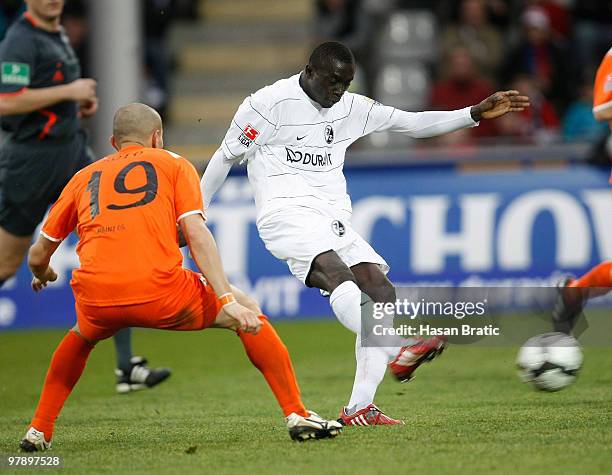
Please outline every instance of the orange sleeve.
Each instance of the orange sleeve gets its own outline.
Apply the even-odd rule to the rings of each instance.
[[[174,192],[175,196],[174,203],[177,222],[184,217],[193,214],[200,214],[205,217],[199,179],[196,169],[190,162],[183,158],[177,160],[178,166]]]
[[[612,107],[612,48],[604,58],[597,72],[595,83],[594,92],[593,111],[596,112]]]
[[[73,231],[77,224],[78,220],[78,213],[74,190],[78,175],[75,175],[66,186],[58,199],[52,206],[41,230],[41,234],[50,240],[56,242],[60,242],[68,236]]]

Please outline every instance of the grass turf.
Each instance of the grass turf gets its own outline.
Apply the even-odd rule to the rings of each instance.
[[[174,375],[158,388],[127,395],[114,394],[114,350],[111,340],[102,342],[92,354],[82,378],[67,403],[56,427],[52,455],[64,456],[63,473],[353,473],[560,473],[608,473],[612,462],[612,348],[585,348],[585,363],[577,384],[559,393],[538,393],[518,381],[514,367],[516,349],[451,347],[440,359],[419,369],[415,380],[402,386],[388,377],[377,393],[377,404],[391,415],[407,420],[405,427],[346,428],[338,439],[297,443],[290,441],[279,410],[261,375],[249,363],[236,336],[216,329],[200,333],[180,333],[134,330],[134,349],[155,364],[171,366]],[[352,335],[333,320],[276,324],[292,354],[306,406],[328,417],[335,416],[350,394],[354,368]],[[0,333],[0,454],[17,454],[16,447],[32,415],[51,353],[64,333],[57,331]]]

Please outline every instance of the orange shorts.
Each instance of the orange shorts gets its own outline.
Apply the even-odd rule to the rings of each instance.
[[[154,301],[136,304],[104,307],[85,304],[76,302],[76,314],[80,333],[87,339],[94,342],[108,338],[124,327],[141,327],[183,331],[201,330],[212,325],[221,309],[222,305],[211,286],[206,283],[199,274],[188,270],[188,284],[172,290],[164,297]]]

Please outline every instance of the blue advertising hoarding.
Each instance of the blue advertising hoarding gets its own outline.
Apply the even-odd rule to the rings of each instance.
[[[391,281],[401,285],[540,286],[552,285],[565,272],[579,274],[598,262],[612,257],[612,195],[609,190],[608,172],[576,165],[564,169],[552,170],[522,169],[500,172],[460,172],[451,167],[429,168],[406,167],[346,170],[347,180],[353,202],[353,226],[391,265]],[[290,275],[285,264],[275,259],[266,249],[257,235],[253,197],[247,177],[235,176],[228,179],[208,212],[208,222],[216,237],[225,267],[231,281],[257,298],[271,318],[293,318],[331,315],[328,302],[317,290],[308,289]],[[75,253],[76,237],[71,236],[60,248],[52,261],[61,278],[38,295],[29,290],[30,275],[25,266],[0,292],[0,329],[52,326],[69,327],[74,321],[74,300],[68,283],[71,269],[79,263]]]

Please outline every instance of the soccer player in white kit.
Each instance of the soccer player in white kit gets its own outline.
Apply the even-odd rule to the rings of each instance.
[[[286,261],[292,274],[306,285],[329,293],[331,306],[338,320],[356,335],[356,374],[350,401],[341,411],[339,420],[348,425],[404,424],[384,414],[372,402],[388,365],[398,380],[408,380],[418,365],[433,358],[444,349],[445,341],[439,338],[417,339],[404,346],[390,347],[361,346],[361,301],[362,291],[375,302],[395,302],[395,289],[386,276],[389,266],[351,226],[351,202],[347,192],[343,168],[346,150],[356,140],[373,132],[392,131],[418,138],[431,137],[478,125],[479,120],[497,117],[509,112],[522,110],[529,105],[527,98],[514,91],[498,92],[474,106],[454,111],[410,113],[386,106],[364,96],[346,92],[355,74],[354,57],[348,48],[337,42],[326,42],[315,48],[305,69],[300,73],[263,88],[246,98],[237,111],[220,147],[213,156],[202,178],[202,190],[206,207],[224,181],[234,163],[243,160],[247,162],[248,177],[255,193],[258,231],[266,247],[275,257]]]

